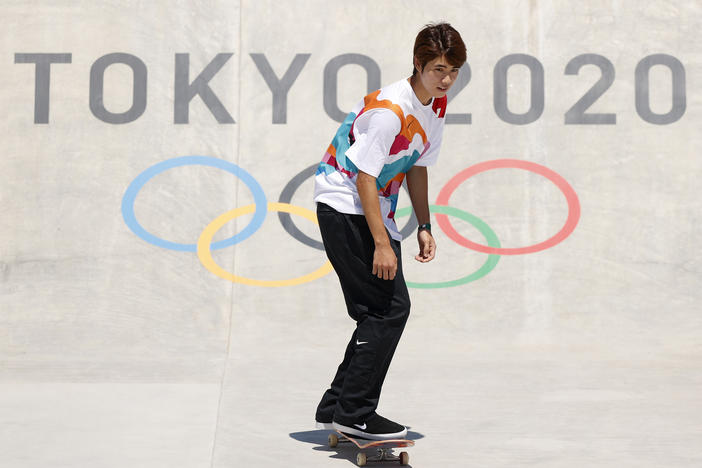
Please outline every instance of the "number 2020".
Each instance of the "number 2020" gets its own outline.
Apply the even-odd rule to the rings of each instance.
[[[517,125],[529,124],[539,119],[544,110],[545,97],[543,65],[535,57],[524,54],[511,54],[500,59],[495,66],[493,74],[493,103],[496,114],[504,122]],[[645,121],[652,124],[663,125],[674,123],[684,115],[686,108],[686,86],[684,65],[676,58],[666,54],[653,54],[642,59],[635,68],[635,105],[637,114]],[[615,67],[606,57],[596,54],[582,54],[572,59],[565,67],[565,75],[578,75],[581,68],[586,65],[595,65],[600,69],[601,75],[599,79],[565,114],[563,123],[575,125],[609,125],[616,124],[616,113],[589,113],[585,112],[610,88],[615,78]],[[507,106],[507,74],[512,65],[526,65],[530,73],[530,107],[525,113],[513,113]],[[653,112],[650,105],[649,72],[655,64],[670,68],[672,79],[672,106],[669,112],[662,114]],[[449,102],[472,80],[470,66],[466,62],[461,71],[458,80],[448,93]],[[473,121],[470,113],[463,114],[447,114],[447,123],[456,124],[469,124]]]

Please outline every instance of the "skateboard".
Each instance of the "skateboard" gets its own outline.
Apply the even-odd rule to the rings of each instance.
[[[342,443],[352,443],[362,450],[370,448],[377,448],[378,454],[370,458],[362,451],[357,453],[356,461],[358,466],[364,466],[369,462],[393,462],[398,461],[403,466],[409,464],[409,454],[403,451],[398,456],[393,454],[393,448],[408,447],[414,446],[414,441],[405,439],[371,440],[360,438],[357,439],[340,431],[336,431],[335,433],[331,433],[328,438],[329,447],[333,448]]]

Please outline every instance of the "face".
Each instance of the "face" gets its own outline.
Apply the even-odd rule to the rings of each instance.
[[[458,76],[460,67],[453,66],[447,61],[445,56],[441,56],[427,63],[422,71],[417,59],[415,57],[415,66],[422,85],[431,97],[438,98],[443,97],[453,84]]]

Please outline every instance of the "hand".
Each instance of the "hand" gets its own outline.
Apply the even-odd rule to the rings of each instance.
[[[373,259],[373,268],[372,273],[381,279],[388,280],[394,280],[397,270],[397,258],[391,246],[388,244],[386,245],[376,246]]]
[[[429,230],[423,229],[417,233],[417,237],[419,246],[419,254],[415,256],[415,259],[420,262],[425,263],[430,261],[435,258],[436,249],[436,245],[434,239]]]

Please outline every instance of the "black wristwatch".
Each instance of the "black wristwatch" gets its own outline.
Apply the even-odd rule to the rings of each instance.
[[[426,223],[418,226],[418,232],[422,230],[426,230],[430,232],[431,232],[431,225],[430,223]]]

